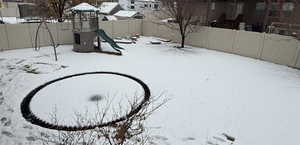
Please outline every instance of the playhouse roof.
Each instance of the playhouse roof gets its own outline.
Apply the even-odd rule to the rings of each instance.
[[[98,12],[99,10],[99,9],[87,3],[80,3],[82,4],[78,4],[77,6],[71,8],[71,11],[84,12]]]
[[[112,12],[111,11],[119,5],[117,2],[103,2],[100,7],[100,13],[108,14]]]

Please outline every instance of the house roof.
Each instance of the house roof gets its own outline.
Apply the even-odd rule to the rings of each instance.
[[[136,11],[132,11],[122,10],[114,14],[114,16],[123,17],[132,17],[136,15],[137,14],[139,13]]]
[[[117,2],[103,2],[100,7],[100,13],[107,14],[111,13],[111,11],[119,5]]]
[[[99,11],[99,9],[87,3],[80,3],[82,4],[78,4],[77,6],[71,8],[71,11],[84,12],[95,12]]]

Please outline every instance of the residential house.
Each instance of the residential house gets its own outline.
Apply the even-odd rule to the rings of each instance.
[[[136,0],[135,3],[135,10],[139,12],[148,11],[156,11],[160,10],[161,5],[159,0]]]
[[[134,10],[139,12],[142,13],[145,11],[155,11],[160,10],[161,4],[159,0],[119,0],[120,5],[126,10]]]

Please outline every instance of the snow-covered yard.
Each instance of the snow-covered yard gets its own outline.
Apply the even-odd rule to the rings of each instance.
[[[148,120],[148,127],[152,128],[151,133],[159,145],[204,145],[209,144],[214,145],[229,144],[222,141],[221,134],[225,133],[236,138],[235,145],[291,145],[299,144],[298,138],[300,127],[300,71],[295,69],[262,61],[230,54],[199,48],[188,47],[183,50],[174,49],[172,43],[164,43],[160,45],[152,45],[148,43],[157,38],[143,37],[134,44],[119,44],[125,49],[123,57],[97,53],[76,53],[72,51],[72,46],[59,46],[58,51],[58,62],[54,61],[51,48],[46,47],[37,52],[32,49],[13,50],[0,53],[0,119],[1,123],[0,144],[6,145],[11,144],[41,144],[33,137],[46,130],[30,124],[23,119],[20,112],[20,103],[27,93],[44,82],[67,75],[85,72],[98,71],[113,71],[132,75],[144,81],[150,87],[153,97],[161,94],[170,100]],[[32,103],[32,109],[42,117],[47,118],[46,112],[50,113],[56,104],[63,118],[67,120],[73,117],[69,114],[74,110],[81,111],[90,106],[88,100],[85,98],[103,91],[105,95],[112,93],[121,96],[139,93],[139,86],[123,78],[92,76],[65,81],[46,89],[38,95]],[[65,106],[66,110],[60,111],[58,105]],[[103,43],[102,47],[109,48],[108,43]],[[116,93],[111,90],[118,90]]]

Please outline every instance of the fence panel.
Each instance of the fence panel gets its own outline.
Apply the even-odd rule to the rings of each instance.
[[[200,27],[194,32],[189,35],[188,34],[187,40],[187,44],[194,46],[206,48],[209,48],[208,40],[209,38],[209,27],[203,27],[205,26],[201,27]]]
[[[73,38],[72,23],[66,22],[64,23],[60,23],[56,24],[58,25],[57,30],[58,28],[58,40],[59,44],[73,44]]]
[[[153,35],[159,37],[166,39],[171,39],[175,38],[176,32],[176,30],[172,30],[171,28],[173,27],[167,25],[166,23],[158,23],[156,24],[158,28],[157,27],[158,31],[157,29],[158,34]]]
[[[31,38],[29,30],[27,25],[21,24],[8,24],[10,25],[6,25],[8,35],[9,49],[25,48],[29,48],[32,47]]]
[[[55,44],[58,44],[59,43],[58,30],[58,25],[55,23],[48,23],[47,25],[49,29],[54,40]],[[47,46],[52,45],[51,40],[50,34],[49,34],[47,29],[42,29],[42,32],[41,30],[43,37],[43,46]]]
[[[99,28],[104,30],[107,34],[108,35],[112,37],[113,37],[113,24],[112,23],[114,22],[110,21],[100,21],[99,26]]]
[[[29,30],[30,36],[32,47],[35,47],[35,41],[36,33],[38,25],[37,23],[33,23],[29,24],[25,24],[23,25],[27,25]],[[38,38],[37,36],[38,42],[38,43],[42,43],[43,39],[42,37],[43,37],[42,33],[39,33]]]
[[[234,30],[226,29],[214,28],[210,28],[209,30],[208,41],[209,46],[208,48],[221,51],[228,52],[232,53],[233,51],[233,46],[235,39],[236,35],[236,31]]]
[[[117,21],[113,21],[113,35],[114,39],[116,37],[125,37],[129,35],[129,20],[121,20]]]
[[[146,36],[159,36],[158,25],[154,22],[143,20],[142,26],[143,30],[143,35]]]
[[[287,65],[290,66],[294,66],[296,60],[297,50],[298,40],[295,40],[297,39],[291,37],[273,34],[265,34],[264,45],[262,53],[261,59],[279,64]]]
[[[129,34],[128,35],[142,34],[142,20],[132,20],[128,21],[129,23]]]
[[[234,45],[233,49],[234,53],[244,56],[255,58],[259,58],[262,50],[264,38],[264,36],[262,33],[258,33],[245,31],[237,31],[236,39]]]
[[[300,69],[300,41],[298,41],[298,55],[297,55],[295,67]]]

